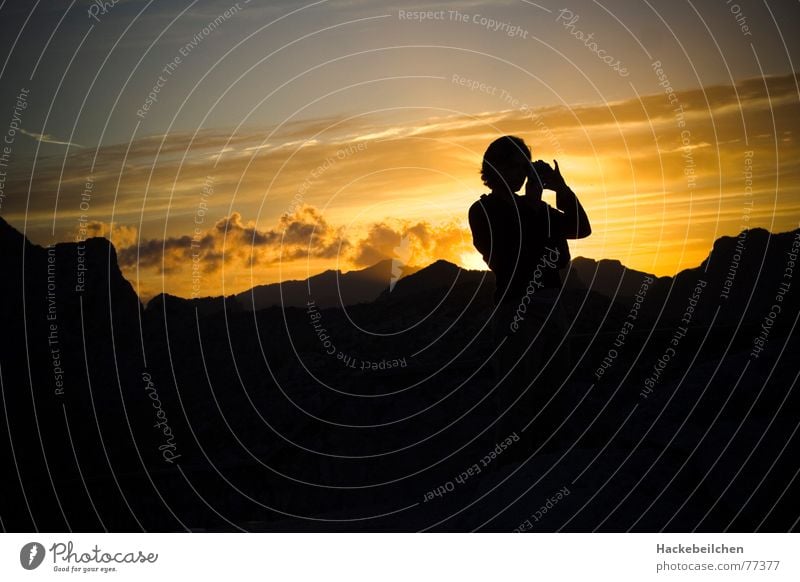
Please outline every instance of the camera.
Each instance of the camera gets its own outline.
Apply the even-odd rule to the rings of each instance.
[[[539,178],[540,182],[544,185],[552,175],[554,170],[550,165],[545,162],[541,160],[536,161],[532,162],[532,168],[535,175]]]
[[[553,167],[541,160],[531,162],[531,170],[528,177],[528,185],[527,193],[534,194],[538,196],[540,195],[543,189],[548,188],[548,184],[551,180],[554,173]]]

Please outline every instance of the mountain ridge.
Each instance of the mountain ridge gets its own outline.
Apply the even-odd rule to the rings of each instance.
[[[319,308],[346,307],[410,293],[408,277],[418,275],[411,280],[419,287],[414,292],[421,292],[425,286],[440,287],[479,279],[494,279],[490,271],[464,269],[442,258],[426,266],[403,266],[400,278],[393,281],[393,259],[386,259],[368,267],[349,271],[328,269],[307,278],[259,285],[238,293],[225,296],[208,296],[200,298],[187,298],[167,293],[160,293],[143,304],[147,311],[166,305],[186,304],[195,306],[202,312],[213,312],[221,309],[253,311],[275,306],[292,307],[304,307],[311,298]],[[563,270],[565,288],[592,290],[612,299],[633,297],[639,289],[644,278],[651,278],[660,286],[669,285],[690,275],[708,271],[718,277],[725,274],[738,247],[766,249],[772,239],[781,240],[798,235],[799,229],[774,234],[760,227],[741,231],[738,235],[723,235],[715,240],[705,259],[696,267],[684,269],[673,275],[659,276],[627,267],[618,259],[595,259],[581,256],[573,258],[569,267]],[[24,243],[26,249],[46,249],[31,242],[0,216],[0,241],[3,245]],[[116,250],[112,242],[102,237],[95,237],[82,243],[91,247],[108,245],[109,265],[124,279],[116,261]],[[752,253],[742,253],[747,265],[742,271],[755,269]],[[55,246],[68,249],[77,243],[63,242]]]

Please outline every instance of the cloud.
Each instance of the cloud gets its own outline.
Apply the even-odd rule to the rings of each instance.
[[[74,147],[83,148],[84,146],[73,142],[65,141],[60,140],[49,134],[43,134],[32,132],[26,130],[21,128],[19,132],[30,137],[31,137],[35,140],[43,143],[47,143],[61,145],[66,145]]]
[[[188,265],[195,264],[206,273],[215,273],[224,266],[235,268],[272,265],[284,261],[292,262],[301,259],[333,259],[340,253],[349,251],[350,243],[342,238],[341,230],[328,224],[316,208],[302,204],[293,213],[282,216],[274,229],[259,230],[253,221],[245,222],[240,212],[234,212],[218,221],[205,231],[199,229],[192,235],[145,240],[123,247],[118,251],[119,261],[123,269],[153,269],[160,275],[185,271]]]
[[[353,250],[351,257],[352,264],[358,267],[366,267],[385,259],[396,258],[399,247],[403,243],[403,263],[415,266],[424,266],[438,259],[443,259],[458,263],[462,255],[473,250],[469,229],[455,222],[433,225],[425,221],[415,222],[395,220],[372,224],[368,230],[367,235],[352,246]]]
[[[334,258],[339,254],[348,250],[350,244],[343,238],[342,229],[331,226],[315,207],[304,204],[296,208],[293,213],[282,215],[276,228],[268,230],[259,230],[253,222],[244,223],[239,212],[235,212],[216,223],[215,228],[218,234],[230,239],[236,245],[250,249],[249,256],[251,264],[267,264],[279,261],[291,261],[303,258]]]
[[[76,238],[82,238],[103,237],[109,239],[117,249],[125,248],[135,244],[138,237],[138,232],[137,227],[104,222],[95,220],[92,220],[82,224],[74,231],[73,236]]]

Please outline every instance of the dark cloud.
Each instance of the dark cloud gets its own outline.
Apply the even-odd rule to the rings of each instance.
[[[238,211],[219,220],[207,231],[191,236],[187,235],[162,239],[149,239],[120,249],[118,253],[120,263],[123,268],[132,269],[138,265],[139,269],[155,268],[159,273],[170,273],[185,268],[188,261],[201,265],[202,270],[208,273],[216,272],[223,264],[237,266],[269,265],[282,261],[292,261],[303,258],[334,258],[341,252],[348,252],[351,244],[342,237],[341,230],[329,225],[316,208],[302,205],[293,213],[282,216],[276,228],[267,230],[259,230],[253,222],[245,222]]]

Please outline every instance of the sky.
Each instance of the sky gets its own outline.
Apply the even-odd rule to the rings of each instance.
[[[535,159],[558,159],[562,172],[587,209],[594,230],[591,238],[571,243],[572,255],[619,260],[629,267],[665,276],[701,263],[717,238],[758,226],[777,232],[798,228],[800,217],[798,135],[800,95],[795,61],[800,60],[797,2],[715,1],[569,2],[540,1],[407,3],[349,0],[309,2],[213,1],[6,2],[0,3],[0,133],[0,215],[39,245],[105,235],[114,242],[122,270],[145,299],[162,292],[188,297],[237,293],[259,284],[306,277],[327,269],[356,270],[401,253],[408,264],[420,267],[441,257],[469,268],[486,268],[472,245],[466,218],[469,206],[486,190],[478,175],[483,151],[495,137],[517,134],[531,144]]]

